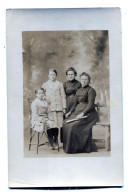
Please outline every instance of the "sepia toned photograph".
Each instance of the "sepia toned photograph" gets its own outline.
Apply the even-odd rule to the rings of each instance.
[[[122,78],[121,55],[121,16],[119,8],[71,8],[69,9],[9,9],[6,14],[7,28],[7,63],[8,95],[8,171],[9,188],[23,187],[80,187],[123,186],[123,143],[122,108]]]
[[[110,107],[109,74],[109,38],[107,30],[99,31],[96,30],[92,31],[37,31],[22,32],[23,64],[23,89],[24,111],[24,157],[31,157],[46,156],[55,157],[62,156],[66,157],[75,156],[110,156]]]

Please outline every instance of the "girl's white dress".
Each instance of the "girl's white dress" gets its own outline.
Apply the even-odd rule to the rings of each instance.
[[[45,90],[46,94],[46,99],[49,103],[50,101],[50,107],[51,113],[55,122],[56,122],[56,126],[59,128],[61,128],[63,123],[63,109],[66,109],[66,96],[64,91],[63,84],[60,82],[56,80],[57,81],[53,82],[49,80],[47,82],[43,83],[42,88]]]
[[[31,106],[32,113],[31,124],[35,131],[40,132],[42,132],[45,128],[45,130],[53,128],[56,128],[56,124],[53,119],[49,108],[49,104],[44,100],[39,100],[41,99],[36,98],[33,102]]]

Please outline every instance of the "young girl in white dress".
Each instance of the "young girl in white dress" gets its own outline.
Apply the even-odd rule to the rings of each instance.
[[[46,95],[46,100],[50,103],[50,107],[51,113],[53,118],[56,123],[56,125],[60,131],[61,133],[61,129],[63,124],[63,114],[67,113],[66,112],[66,96],[64,91],[63,84],[56,79],[57,77],[57,71],[53,69],[51,69],[49,70],[49,74],[48,76],[49,80],[47,82],[43,83],[42,87],[45,91]]]
[[[50,148],[53,149],[57,149],[57,145],[55,148],[54,146],[54,142],[56,142],[58,137],[58,130],[56,124],[53,119],[49,108],[49,104],[47,102],[44,98],[45,94],[43,89],[34,90],[37,97],[32,103],[31,107],[32,113],[32,117],[31,122],[32,126],[36,132],[42,132],[45,128],[47,131],[48,137],[50,141]]]

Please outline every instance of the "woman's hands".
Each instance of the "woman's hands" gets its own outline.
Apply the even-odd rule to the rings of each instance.
[[[82,118],[84,115],[83,111],[81,114],[80,112],[79,116],[78,114],[76,118],[77,120]],[[71,112],[69,112],[65,114],[65,118],[68,118],[71,114]]]
[[[65,115],[66,113],[66,109],[64,107],[63,112]]]
[[[49,116],[49,120],[54,121],[53,117],[51,116]]]
[[[82,114],[77,115],[76,119],[81,119],[84,115],[84,113],[80,113]]]
[[[71,112],[67,112],[69,113],[66,113],[65,117],[68,118],[71,114]]]

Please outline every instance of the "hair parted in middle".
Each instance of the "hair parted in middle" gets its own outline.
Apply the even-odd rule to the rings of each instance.
[[[66,76],[68,73],[68,71],[73,71],[76,77],[77,75],[77,71],[72,67],[68,68],[68,70],[66,72]]]
[[[42,88],[38,88],[36,89],[35,90],[35,94],[37,94],[39,90],[42,90],[44,94],[45,92],[46,91]]]
[[[88,77],[89,83],[91,79],[91,78],[89,74],[85,72],[82,72],[80,76],[80,79],[83,75]]]

